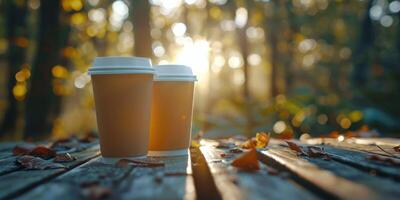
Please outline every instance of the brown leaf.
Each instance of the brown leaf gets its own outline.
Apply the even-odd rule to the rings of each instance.
[[[308,146],[307,156],[308,155],[310,157],[320,158],[321,157],[325,160],[331,160],[330,156],[325,152],[324,148],[315,146]]]
[[[388,165],[395,166],[400,166],[400,160],[398,159],[388,157],[384,156],[376,155],[370,155],[365,158],[368,160],[369,160],[377,162]]]
[[[238,148],[232,148],[234,149],[230,149],[229,152],[232,153],[241,153],[244,151]]]
[[[28,155],[25,155],[20,157],[16,160],[17,164],[18,164],[26,169],[37,169],[39,170],[48,169],[65,168],[65,166],[61,164],[55,163],[45,160],[41,158]]]
[[[231,158],[234,156],[231,154],[221,153],[220,156],[222,158]]]
[[[44,159],[48,159],[53,158],[56,154],[56,152],[51,149],[44,146],[39,146],[35,147],[30,153],[29,151],[29,155],[30,155],[43,158]]]
[[[60,154],[57,154],[55,158],[54,157],[54,162],[60,162],[58,163],[65,162],[70,162],[76,160],[76,158],[68,153],[64,153]]]
[[[256,148],[265,148],[268,144],[270,140],[270,133],[261,132],[256,134]]]
[[[396,152],[400,152],[400,145],[393,147],[394,151]]]
[[[231,165],[245,171],[255,171],[260,169],[259,163],[257,159],[257,152],[255,148],[254,148],[249,151],[245,153],[239,157],[232,161]]]
[[[50,148],[58,152],[69,153],[83,150],[84,149],[89,145],[81,143],[75,136],[71,136],[73,137],[58,140],[53,143]]]
[[[161,167],[165,166],[164,162],[159,161],[150,159],[145,160],[141,160],[125,159],[121,159],[115,164],[119,167],[133,166],[136,167]]]
[[[82,195],[85,199],[96,200],[104,199],[108,197],[112,194],[112,190],[109,188],[102,186],[97,182],[93,182],[91,183],[85,183],[81,185],[82,188],[81,193]]]
[[[251,149],[256,148],[257,142],[254,138],[252,138],[248,140],[241,144],[240,147],[246,149]]]
[[[307,155],[302,148],[302,147],[293,142],[287,141],[285,141],[288,145],[291,150],[295,151],[299,154],[303,155]]]
[[[12,152],[14,156],[22,155],[26,155],[33,150],[36,146],[32,144],[26,143],[24,144],[17,145],[13,148]]]

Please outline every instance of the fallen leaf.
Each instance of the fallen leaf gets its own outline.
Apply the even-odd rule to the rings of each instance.
[[[26,155],[33,150],[36,146],[36,145],[28,143],[26,143],[24,144],[17,145],[13,148],[12,152],[14,156],[22,155]]]
[[[256,148],[265,148],[268,144],[270,140],[270,133],[261,132],[256,134]]]
[[[58,163],[65,162],[70,162],[75,160],[77,159],[73,156],[72,156],[68,153],[63,153],[61,154],[57,154],[53,161],[56,162],[60,162]]]
[[[400,145],[393,147],[394,151],[396,152],[400,152]]]
[[[232,148],[234,149],[230,149],[229,152],[232,153],[241,153],[244,151],[238,148]]]
[[[119,167],[133,166],[136,167],[161,167],[165,166],[165,163],[160,161],[149,159],[145,160],[141,160],[125,159],[121,159],[115,164]]]
[[[104,199],[108,197],[112,194],[112,190],[109,188],[102,186],[97,182],[92,182],[90,183],[85,183],[81,185],[82,188],[81,193],[82,195],[85,199],[96,200]]]
[[[293,142],[287,141],[285,141],[288,145],[291,150],[295,151],[299,154],[303,155],[307,155],[302,148],[302,147]]]
[[[196,148],[200,147],[200,144],[198,140],[192,140],[191,143],[191,148]]]
[[[370,155],[365,158],[368,160],[369,160],[377,162],[388,165],[395,166],[400,166],[400,159],[396,159],[384,156],[376,155]]]
[[[255,148],[254,148],[249,151],[245,153],[239,157],[232,161],[231,165],[242,170],[247,171],[255,171],[260,169],[259,163],[257,157],[257,152]]]
[[[221,153],[220,156],[222,158],[231,158],[234,156],[231,154]]]
[[[65,168],[65,166],[61,164],[48,161],[41,158],[28,155],[25,155],[20,157],[16,160],[17,164],[18,164],[26,169],[37,169],[39,170],[48,169]]]
[[[315,146],[308,146],[308,149],[307,154],[309,157],[313,157],[317,158],[321,157],[325,160],[331,160],[330,156],[325,152],[324,148]]]
[[[55,151],[65,153],[70,153],[83,150],[84,149],[88,147],[88,144],[84,143],[81,143],[75,136],[71,136],[73,137],[58,140],[53,143],[50,148],[54,150]]]
[[[240,147],[246,149],[251,149],[256,148],[257,142],[254,138],[252,138],[248,140],[241,144]]]
[[[30,153],[29,151],[29,155],[30,155],[43,158],[44,159],[49,159],[55,157],[56,153],[55,151],[51,149],[44,146],[39,146],[35,147]]]

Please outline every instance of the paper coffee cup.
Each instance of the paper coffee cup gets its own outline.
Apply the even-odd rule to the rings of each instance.
[[[149,148],[148,156],[176,156],[187,155],[190,142],[192,122],[194,83],[197,77],[193,75],[191,68],[183,65],[160,65],[155,67],[155,76],[153,88],[153,95],[151,119],[150,131]]]
[[[97,57],[94,61],[88,72],[92,79],[98,128],[100,141],[100,148],[102,156],[107,160],[114,160],[120,158],[132,158],[145,156],[147,154],[149,133],[152,93],[154,69],[152,68],[150,60],[146,58],[132,57]]]

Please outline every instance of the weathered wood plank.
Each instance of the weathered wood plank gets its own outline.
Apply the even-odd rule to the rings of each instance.
[[[400,180],[400,169],[396,166],[392,166],[386,165],[372,161],[366,159],[370,154],[358,151],[337,148],[325,145],[321,145],[319,146],[324,147],[325,151],[330,155],[332,159],[352,166],[367,172],[371,172],[375,173],[380,176],[388,177],[398,181]]]
[[[98,157],[80,166],[75,168],[68,172],[44,184],[42,184],[30,191],[17,198],[18,199],[38,199],[49,200],[56,199],[61,200],[66,199],[84,199],[82,191],[82,185],[89,183],[98,183],[101,187],[112,188],[116,186],[121,180],[125,178],[128,173],[132,170],[132,167],[116,167],[115,165],[105,164],[102,162],[100,157]],[[50,191],[52,192],[45,192]]]
[[[127,176],[118,190],[117,195],[112,197],[116,199],[161,199],[184,199],[188,200],[195,199],[195,194],[194,185],[191,172],[190,159],[188,156],[178,156],[176,157],[157,158],[165,163],[165,167],[145,168],[138,167],[133,169]]]
[[[284,147],[271,144],[268,150],[263,150],[259,157],[265,162],[269,162],[272,164],[287,170],[291,173],[292,177],[301,184],[307,185],[312,190],[314,190],[320,194],[326,195],[330,198],[349,199],[377,199],[377,194],[369,190],[369,188],[363,185],[351,181],[338,176],[328,170],[323,169],[312,163],[311,163],[304,159],[299,157],[293,152]]]
[[[400,152],[396,152],[393,148],[393,146],[389,146],[384,144],[379,145],[379,147],[375,144],[360,144],[355,142],[356,140],[351,138],[349,139],[345,139],[344,141],[340,142],[336,139],[330,138],[311,138],[301,142],[304,142],[311,145],[319,145],[323,144],[332,146],[337,147],[354,150],[366,152],[380,155],[389,156],[395,155],[396,156],[400,157]]]
[[[0,194],[0,199],[14,197],[35,187],[75,167],[78,166],[99,155],[99,146],[97,145],[80,152],[75,153],[71,153],[71,155],[75,156],[78,160],[71,162],[63,164],[68,168],[62,169],[34,170],[25,170],[15,171],[1,176],[0,181],[0,191],[2,191]]]
[[[208,145],[204,146],[200,147],[202,152],[206,158],[216,183],[216,184],[224,199],[308,199],[318,199],[318,198],[305,189],[294,183],[285,179],[284,177],[276,175],[269,175],[267,171],[267,166],[261,163],[261,170],[252,173],[248,172],[239,171],[235,168],[230,166],[230,161],[235,158],[221,158],[221,153],[227,153],[227,151],[221,149],[217,149]],[[239,156],[241,154],[237,154],[235,157]],[[202,144],[206,144],[204,141]]]
[[[192,178],[190,174],[188,157],[173,157],[171,158],[158,158],[165,162],[165,167],[147,168],[127,166],[128,167],[118,167],[112,164],[104,164],[100,158],[93,160],[62,175],[45,184],[39,186],[33,190],[25,194],[17,199],[27,199],[84,199],[82,192],[82,186],[86,183],[96,182],[100,186],[110,189],[112,193],[109,199],[194,199],[194,191]],[[52,191],[47,193],[44,191]]]
[[[319,167],[332,172],[337,176],[339,176],[351,181],[357,183],[368,186],[369,190],[373,191],[378,195],[380,199],[387,199],[387,200],[391,199],[395,200],[400,197],[400,183],[388,178],[384,178],[372,175],[370,173],[364,172],[352,167],[345,164],[339,163],[332,160],[329,161],[318,158],[308,158],[303,158]]]
[[[353,142],[359,144],[363,144],[367,145],[370,144],[383,145],[392,146],[396,146],[400,145],[400,139],[398,138],[352,138]]]

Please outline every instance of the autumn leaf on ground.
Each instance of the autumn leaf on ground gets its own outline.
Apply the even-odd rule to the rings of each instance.
[[[81,191],[82,196],[86,199],[94,200],[98,200],[107,198],[108,197],[112,194],[112,190],[109,188],[102,186],[97,182],[94,182],[90,183],[85,183],[81,185],[82,190]]]
[[[161,167],[165,166],[165,163],[163,162],[151,159],[143,160],[124,159],[121,159],[115,164],[119,167],[133,166],[136,167]]]
[[[239,169],[246,171],[255,171],[260,169],[259,163],[257,157],[257,152],[255,148],[254,148],[249,151],[245,153],[239,157],[232,161],[231,165]]]
[[[295,151],[299,154],[303,155],[307,155],[306,151],[305,153],[304,151],[301,146],[300,146],[293,142],[287,141],[285,141],[288,145],[291,150]]]
[[[393,147],[394,151],[396,152],[400,152],[400,145]]]
[[[308,150],[307,153],[309,157],[314,157],[318,158],[321,157],[325,160],[331,160],[330,156],[325,152],[324,148],[315,146],[308,146]]]
[[[370,155],[365,158],[368,160],[369,160],[377,162],[388,165],[395,166],[400,166],[400,159],[397,159],[384,156],[376,155]]]
[[[229,152],[232,153],[241,153],[244,151],[238,148],[232,148],[234,149],[230,149]]]
[[[248,140],[241,144],[240,147],[246,149],[251,149],[256,148],[257,142],[254,138],[252,138]]]
[[[64,153],[60,154],[57,154],[55,158],[54,157],[54,162],[60,162],[58,163],[65,162],[70,162],[76,160],[76,158],[68,153]]]
[[[270,133],[261,132],[256,134],[256,148],[265,148],[268,144],[270,140]]]
[[[198,140],[192,140],[191,143],[191,148],[196,148],[200,147],[200,144]]]
[[[12,152],[14,156],[22,155],[26,155],[33,150],[36,146],[37,145],[26,143],[24,144],[17,145],[13,148]]]
[[[56,153],[55,151],[51,149],[44,146],[38,146],[34,148],[29,154],[30,155],[43,158],[44,159],[49,159],[55,157]]]
[[[48,169],[65,168],[65,166],[61,164],[48,161],[41,158],[28,155],[25,155],[20,157],[16,160],[17,164],[18,164],[26,169],[37,169],[39,170]]]
[[[222,158],[231,158],[234,156],[231,154],[221,153],[220,156]]]

